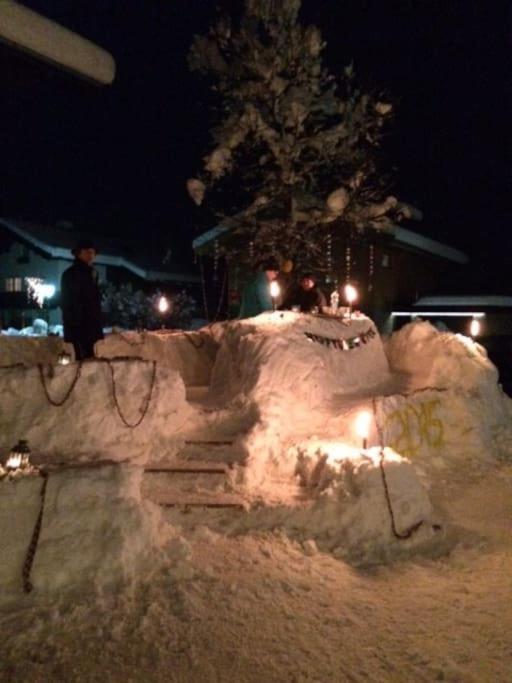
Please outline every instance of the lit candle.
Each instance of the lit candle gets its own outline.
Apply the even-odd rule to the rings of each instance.
[[[473,338],[479,336],[481,332],[481,325],[480,321],[476,318],[471,319],[470,328],[470,334]]]
[[[349,319],[351,316],[353,303],[357,300],[358,296],[358,292],[354,286],[350,284],[346,284],[344,288],[344,296],[346,300],[349,305]]]
[[[280,287],[277,281],[273,280],[270,284],[270,294],[272,301],[272,306],[274,312],[276,309],[276,300],[280,293]]]
[[[368,411],[363,411],[358,414],[356,420],[355,428],[357,434],[362,440],[362,446],[363,450],[367,448],[367,443],[370,431],[370,428],[372,420],[372,414]]]

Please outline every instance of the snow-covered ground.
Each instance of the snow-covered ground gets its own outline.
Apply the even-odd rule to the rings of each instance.
[[[180,334],[111,335],[96,350],[106,360],[87,363],[63,407],[52,406],[47,397],[63,397],[78,366],[34,367],[43,358],[39,340],[18,359],[11,345],[9,360],[30,366],[0,371],[0,448],[3,455],[18,438],[29,438],[36,463],[49,463],[42,530],[31,570],[32,593],[22,592],[22,565],[40,504],[43,479],[35,474],[7,476],[0,482],[0,543],[3,547],[0,664],[1,681],[381,681],[512,681],[512,609],[510,602],[512,446],[511,400],[498,387],[496,371],[479,345],[466,338],[437,331],[425,322],[409,325],[383,343],[370,320],[361,316],[350,321],[288,313],[275,313]],[[183,502],[204,495],[221,502],[235,495],[240,507],[161,507],[149,502],[165,494]],[[174,485],[165,473],[143,473],[142,465],[183,468],[201,462],[203,468],[185,472],[186,484]],[[363,411],[372,422],[365,450],[354,425]],[[156,361],[155,383],[147,402],[152,361]],[[114,397],[111,368],[119,379]]]

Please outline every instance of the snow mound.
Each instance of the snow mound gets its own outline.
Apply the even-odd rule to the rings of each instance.
[[[225,329],[212,373],[211,391],[219,400],[228,401],[240,396],[249,396],[263,406],[273,402],[299,402],[310,407],[315,407],[336,393],[350,393],[367,389],[389,379],[388,363],[378,334],[372,321],[363,315],[350,320],[288,312],[262,313],[256,317],[228,324]]]
[[[440,332],[427,322],[413,322],[390,337],[386,349],[392,370],[408,374],[410,381],[409,394],[383,397],[378,403],[379,420],[385,436],[385,442],[406,457],[422,459],[425,463],[442,466],[450,461],[489,460],[497,457],[512,458],[512,402],[498,383],[498,372],[487,356],[485,349],[473,340],[462,335]]]
[[[439,331],[428,322],[411,322],[392,335],[388,342],[386,350],[390,365],[393,370],[407,373],[412,377],[415,387],[457,388],[467,391],[481,390],[487,391],[498,383],[498,371],[488,358],[486,349],[473,340],[462,335]]]
[[[78,590],[102,591],[119,583],[132,580],[145,568],[149,568],[160,548],[170,539],[171,529],[162,523],[161,512],[158,508],[140,499],[140,468],[111,466],[83,467],[50,472],[47,480],[42,527],[33,562],[30,579],[37,594]],[[36,474],[3,479],[0,483],[0,536],[2,540],[2,561],[0,565],[1,601],[8,601],[20,596],[23,588],[22,570],[40,508],[43,479]]]
[[[432,508],[428,494],[411,463],[388,447],[383,450],[373,448],[362,451],[348,446],[343,442],[312,439],[290,448],[286,456],[295,462],[295,475],[299,478],[306,497],[303,503],[270,507],[255,512],[250,524],[255,529],[282,529],[291,537],[306,543],[308,553],[312,546],[310,540],[321,550],[330,552],[355,564],[368,563],[412,549],[431,540],[435,534],[432,523]]]
[[[8,450],[21,438],[27,439],[34,453],[63,461],[75,460],[79,457],[89,460],[100,459],[128,460],[132,458],[148,459],[152,455],[162,457],[174,448],[173,443],[192,412],[185,398],[185,388],[178,372],[156,363],[153,380],[153,363],[135,360],[87,361],[81,365],[74,363],[64,366],[17,367],[0,370],[0,449]],[[69,398],[60,406],[51,405],[47,397],[59,404],[69,392]]]

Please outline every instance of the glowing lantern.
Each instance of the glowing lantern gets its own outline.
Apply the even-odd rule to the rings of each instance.
[[[273,312],[276,308],[276,300],[280,293],[280,287],[277,281],[273,280],[270,284],[270,294],[272,301]]]
[[[346,284],[344,288],[344,296],[346,300],[349,305],[349,317],[351,317],[353,303],[357,300],[358,296],[358,292],[354,286],[350,284]]]
[[[66,365],[70,364],[71,360],[71,358],[70,354],[63,350],[62,350],[58,357],[58,361],[57,361],[59,365]]]
[[[479,336],[481,333],[481,325],[480,321],[476,318],[471,319],[470,328],[470,334],[473,338]]]
[[[366,449],[372,421],[372,414],[368,411],[363,411],[358,414],[356,419],[355,428],[357,434],[362,440],[362,445],[363,449]]]
[[[15,470],[21,468],[29,467],[30,451],[27,440],[20,440],[9,453],[5,466],[7,470]]]

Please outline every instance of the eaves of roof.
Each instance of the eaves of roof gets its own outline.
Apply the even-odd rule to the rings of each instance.
[[[185,273],[158,271],[143,268],[125,257],[106,254],[99,252],[94,262],[100,265],[119,267],[123,267],[137,276],[148,281],[188,282],[193,283],[199,282],[199,276]],[[28,242],[38,249],[52,258],[57,258],[72,261],[73,259],[69,249],[52,245],[45,241],[35,236],[12,221],[4,219],[0,219],[0,224],[3,225],[12,232]]]

